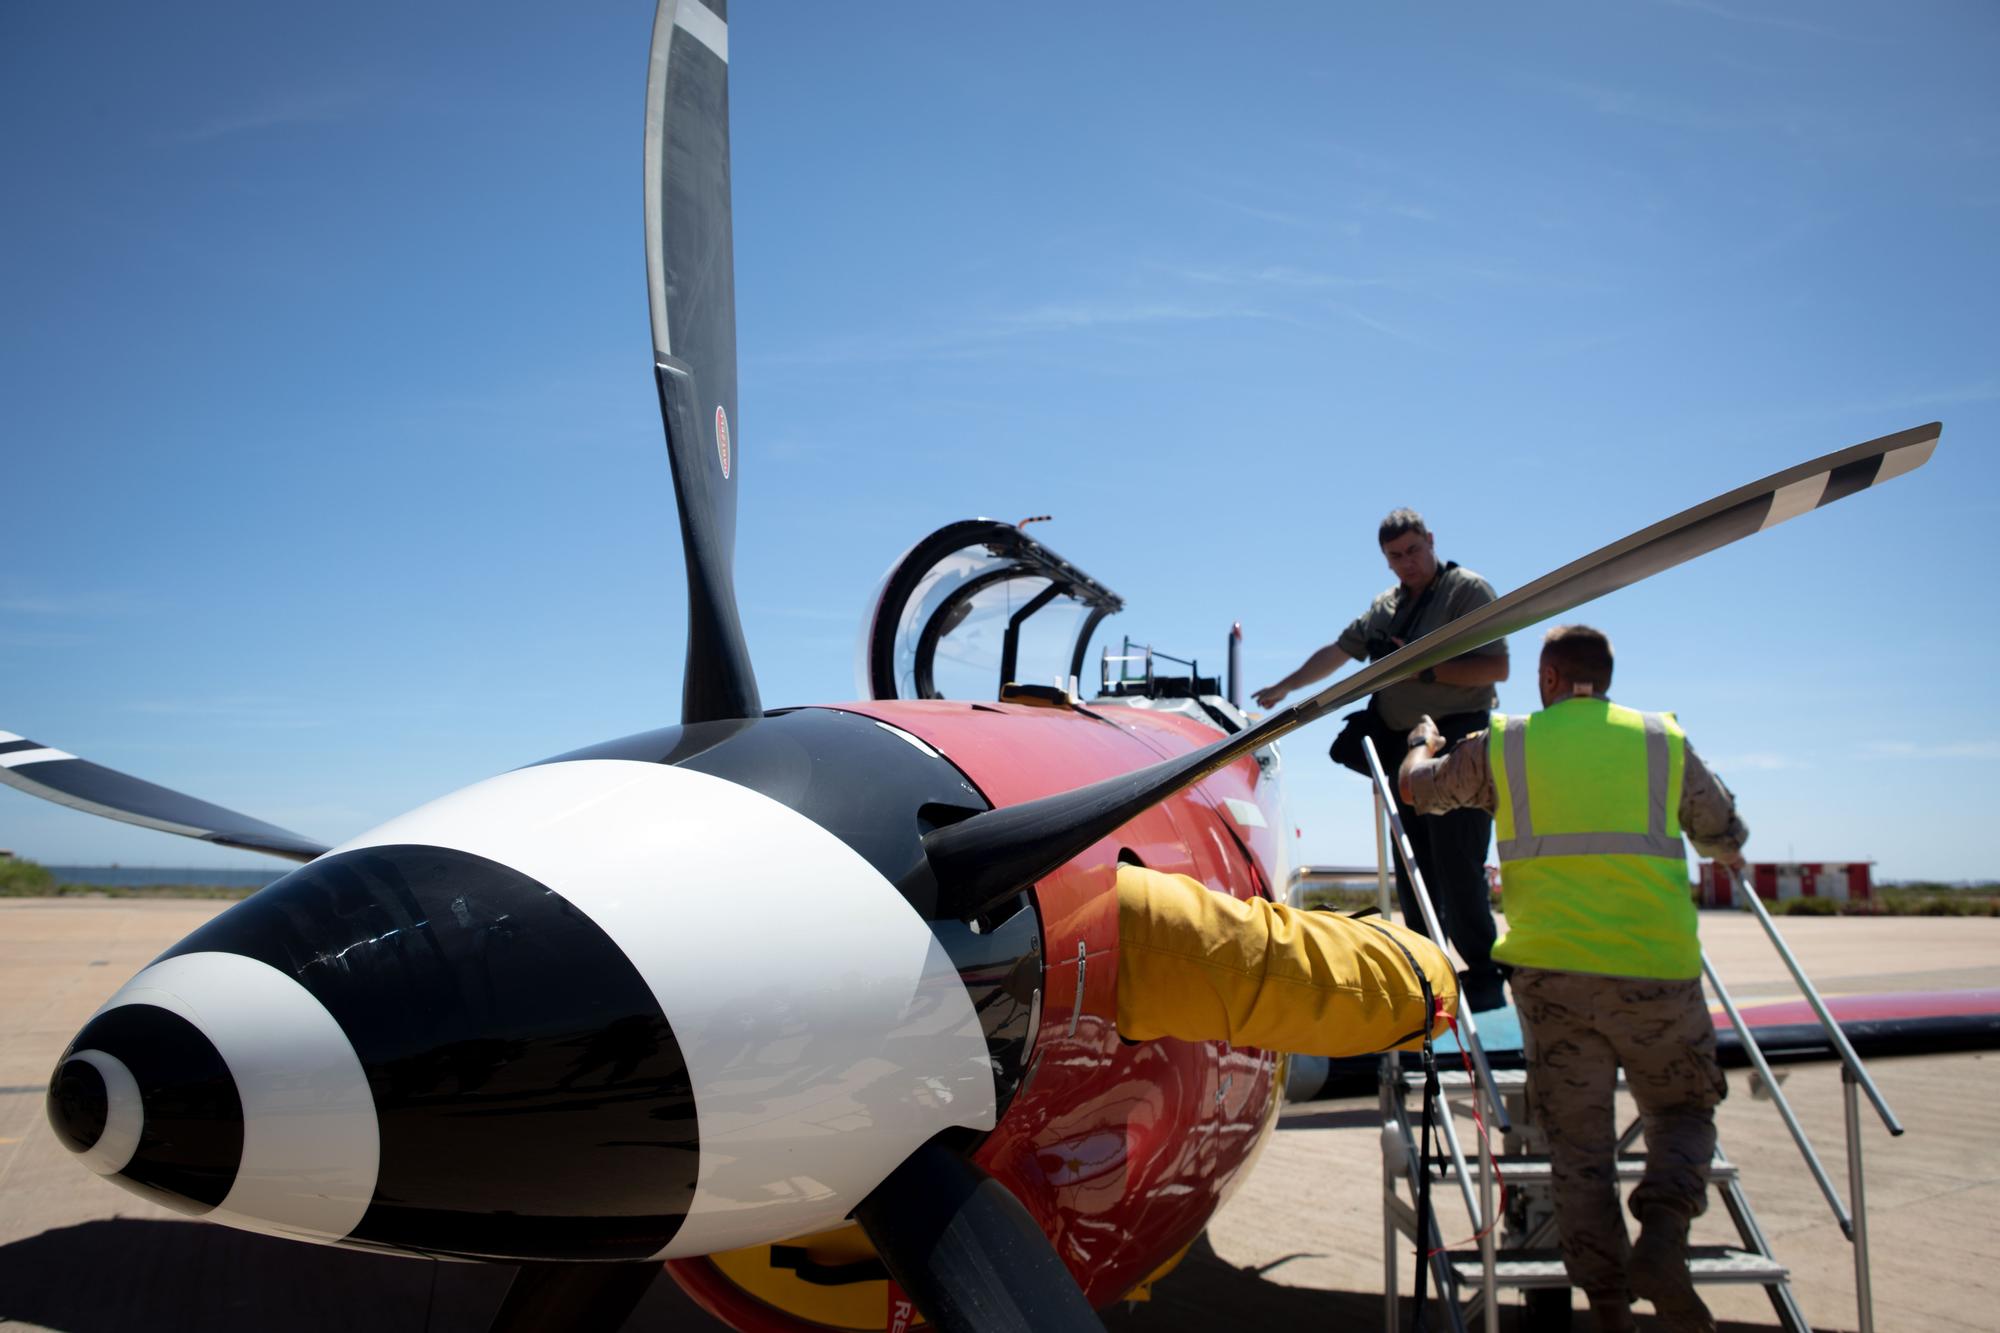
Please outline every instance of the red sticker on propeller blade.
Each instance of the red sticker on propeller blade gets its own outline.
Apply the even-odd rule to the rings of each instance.
[[[886,1326],[887,1333],[908,1333],[918,1316],[913,1304],[892,1277],[887,1283],[888,1311]]]
[[[722,471],[725,479],[729,479],[731,468],[731,453],[728,422],[723,407],[718,405],[715,415],[716,440]]]

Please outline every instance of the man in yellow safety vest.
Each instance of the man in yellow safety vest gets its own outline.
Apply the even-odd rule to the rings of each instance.
[[[1600,630],[1574,625],[1555,628],[1545,638],[1538,673],[1543,709],[1525,718],[1495,713],[1487,732],[1470,734],[1448,756],[1429,717],[1414,730],[1398,775],[1403,797],[1421,812],[1477,807],[1495,813],[1507,930],[1492,956],[1515,969],[1511,981],[1523,1028],[1531,1114],[1551,1144],[1553,1204],[1570,1281],[1587,1293],[1599,1331],[1633,1330],[1632,1295],[1649,1298],[1668,1329],[1710,1332],[1715,1325],[1689,1278],[1688,1225],[1707,1205],[1707,1171],[1715,1146],[1714,1105],[1727,1093],[1701,983],[1700,950],[1682,836],[1711,858],[1737,865],[1747,833],[1726,787],[1700,762],[1671,713],[1641,713],[1608,701],[1612,648]],[[1631,1245],[1617,1207],[1613,1095],[1620,1064],[1645,1123],[1646,1168],[1629,1201],[1642,1233]]]

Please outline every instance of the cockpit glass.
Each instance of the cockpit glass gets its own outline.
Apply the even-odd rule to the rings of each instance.
[[[916,678],[916,665],[922,629],[936,619],[946,604],[983,577],[993,577],[1012,567],[1012,561],[993,556],[982,547],[961,549],[939,560],[919,583],[915,592],[905,604],[895,638],[894,662],[896,697],[903,698],[927,697],[919,691]],[[968,691],[944,689],[938,697],[983,698],[994,697],[993,674],[998,669],[999,651],[996,638],[987,674]],[[962,640],[954,644],[950,658],[959,676],[970,664],[977,645]]]
[[[947,606],[937,625],[941,632],[931,662],[931,684],[936,696],[948,698],[991,698],[1001,677],[1006,633],[1010,622],[1050,586],[1051,579],[1038,576],[1020,576],[985,585]],[[1074,644],[1090,608],[1059,597],[1036,609],[1019,622],[1014,668],[1007,683],[1067,687]]]
[[[1004,684],[1066,687],[1087,635],[1123,603],[1112,593],[1010,524],[970,519],[940,530],[911,548],[886,574],[859,646],[856,674],[868,697],[995,699]],[[1008,626],[1017,627],[1012,672],[1005,670]]]

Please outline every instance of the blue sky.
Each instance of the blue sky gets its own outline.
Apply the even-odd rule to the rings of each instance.
[[[1930,467],[1590,607],[1620,651],[1616,698],[1678,711],[1694,742],[1739,793],[1758,856],[1876,860],[1885,878],[2000,876],[1990,824],[2000,758],[1992,565],[1999,554],[2000,12],[1988,3],[1666,3],[1494,6],[1338,5],[840,6],[742,1],[730,22],[741,390],[739,590],[767,705],[852,698],[853,641],[873,582],[913,538],[955,517],[1055,514],[1038,535],[1127,598],[1108,630],[1213,659],[1239,619],[1253,687],[1289,671],[1388,583],[1372,534],[1389,507],[1415,505],[1454,557],[1505,590],[1673,511],[1810,456],[1936,418],[1946,431]],[[0,445],[11,554],[0,566],[0,727],[331,841],[506,767],[676,718],[685,606],[671,495],[648,360],[638,154],[650,7],[634,5],[8,6],[0,18]],[[277,864],[95,819],[0,790],[0,845],[54,863]],[[1372,860],[1364,785],[1325,762],[1329,722],[1288,742],[1291,812],[1305,860]],[[1534,706],[1529,635],[1501,704]]]

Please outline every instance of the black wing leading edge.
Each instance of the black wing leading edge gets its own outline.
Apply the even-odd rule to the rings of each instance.
[[[309,862],[328,848],[282,828],[96,764],[8,732],[0,731],[0,783],[69,807],[159,831],[175,833],[223,845],[264,852],[294,861]]]
[[[1189,755],[1074,790],[979,814],[926,835],[925,846],[940,888],[939,913],[967,917],[1034,882],[1152,805],[1289,732],[1418,672],[1764,529],[1911,471],[1929,460],[1942,428],[1933,422],[1820,457],[1716,497],[1578,559],[1431,633],[1252,727]]]
[[[682,723],[760,716],[763,711],[732,585],[739,458],[728,111],[728,39],[726,0],[661,0],[657,8],[647,84],[644,180],[647,273],[657,386],[676,492],[688,582],[688,632]]]

